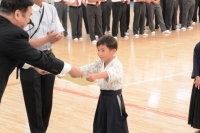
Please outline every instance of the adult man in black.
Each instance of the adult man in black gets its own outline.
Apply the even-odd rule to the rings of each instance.
[[[33,3],[32,0],[1,0],[0,11],[0,65],[0,103],[4,92],[9,76],[12,72],[19,62],[19,60],[20,60],[29,64],[47,71],[53,74],[65,73],[69,73],[72,77],[80,77],[83,75],[82,74],[79,69],[68,64],[58,59],[49,56],[37,50],[31,46],[28,42],[29,37],[27,33],[23,29],[27,24],[30,20],[31,13],[32,11],[32,7]]]

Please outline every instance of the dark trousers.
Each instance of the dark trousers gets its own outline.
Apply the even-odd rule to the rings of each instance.
[[[198,8],[200,11],[200,1],[199,0],[195,0],[195,6],[193,18],[192,17],[193,22],[197,22],[197,16]],[[198,15],[200,19],[200,14],[198,14]]]
[[[177,20],[178,3],[178,1],[170,0],[169,0],[164,1],[166,2],[165,7],[166,11],[165,9],[165,17],[164,19],[167,31],[168,30],[170,30],[172,26],[172,30],[176,30]]]
[[[134,35],[139,33],[138,32],[140,29],[140,34],[144,34],[145,17],[146,13],[146,7],[145,3],[139,2],[135,2],[134,5],[134,16],[133,29],[133,33]]]
[[[81,6],[80,8],[78,8],[69,6],[69,16],[71,24],[72,30],[72,36],[73,40],[75,38],[81,38],[82,36],[82,17],[83,15]]]
[[[106,30],[109,31],[110,31],[110,18],[111,14],[112,4],[111,0],[107,0],[107,22],[106,27],[107,25]]]
[[[67,28],[67,10],[68,6],[64,3],[58,2],[54,2],[55,7],[57,11],[59,18],[62,23],[63,27],[65,31],[64,32],[64,36],[67,36],[68,35]]]
[[[108,3],[106,2],[101,2],[101,6],[100,4],[101,8],[102,14],[102,27],[103,35],[104,35],[106,30],[107,24],[108,23],[107,20],[108,16],[107,18],[107,11]]]
[[[165,1],[167,0],[160,0],[160,5],[162,9],[162,13],[164,19],[165,17]]]
[[[53,89],[55,78],[55,76],[51,74],[45,75],[41,75],[34,70],[35,69],[29,68],[31,69],[20,69],[20,76],[23,92],[26,109],[28,117],[29,125],[31,132],[32,133],[45,133],[47,129],[51,112],[52,107]],[[53,54],[49,55],[54,57],[54,55]]]
[[[180,9],[179,16],[179,23],[182,24],[182,19],[183,7],[183,3],[182,5],[183,1],[184,0],[179,0],[179,11]]]
[[[182,22],[181,27],[187,27],[191,26],[191,23],[194,11],[195,5],[195,1],[193,0],[183,0],[183,7],[182,18]]]
[[[145,15],[146,19],[146,26],[149,26],[149,15],[148,11],[149,13],[148,8],[149,3],[145,3],[146,5],[146,11]]]
[[[154,22],[153,23],[154,18],[154,14],[156,14],[157,18],[156,19],[158,22],[160,26],[162,32],[165,31],[166,31],[166,29],[162,14],[162,9],[160,5],[160,3],[157,5],[156,5],[152,3],[151,3],[147,5],[148,9],[148,13],[149,27],[151,31],[155,31]]]
[[[83,16],[84,23],[85,25],[86,33],[89,34],[89,30],[87,18],[87,14],[85,5],[81,4],[82,8]]]
[[[113,2],[112,5],[112,14],[113,18],[112,27],[112,36],[117,36],[118,32],[118,27],[120,21],[120,27],[121,37],[124,37],[125,36],[126,28],[126,4],[121,2]]]
[[[130,4],[126,4],[126,32],[129,28],[130,20]]]
[[[103,35],[102,30],[102,13],[101,8],[100,6],[96,7],[97,6],[88,4],[86,8],[87,14],[88,24],[89,28],[89,32],[91,41],[96,40],[95,35],[95,31],[96,31],[99,38]]]

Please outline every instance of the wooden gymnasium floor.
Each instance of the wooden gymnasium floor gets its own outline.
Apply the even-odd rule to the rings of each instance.
[[[144,37],[134,38],[133,35],[132,30],[129,31],[129,39],[126,39],[118,37],[119,49],[116,55],[123,64],[125,74],[123,80],[123,94],[126,105],[128,116],[129,133],[194,133],[194,129],[187,125],[187,121],[190,98],[193,80],[190,78],[191,74],[192,66],[193,49],[197,42],[199,42],[200,30],[200,24],[193,25],[194,30],[178,31],[180,32],[174,31],[168,36],[164,35],[157,29],[155,35],[151,35],[149,30],[149,37]],[[60,79],[56,79],[53,102],[53,108],[49,126],[47,133],[92,133],[93,120],[99,93],[99,89],[97,84],[90,86],[83,87]],[[10,77],[2,102],[0,109],[0,133],[30,133],[21,89],[20,81],[15,79],[15,73],[14,71]],[[89,36],[85,34],[85,30],[83,25],[83,41],[74,42],[71,37],[66,37],[62,39],[60,43],[54,46],[53,50],[56,56],[64,61],[77,66],[81,66],[92,62],[98,59],[96,48],[96,46],[90,42]],[[131,19],[130,28],[132,28],[133,17],[132,6],[131,7]],[[69,35],[70,33],[70,22],[68,22]]]

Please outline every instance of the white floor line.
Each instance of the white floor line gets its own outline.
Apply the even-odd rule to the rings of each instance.
[[[191,73],[191,71],[187,71],[187,72],[180,73],[167,76],[161,77],[156,78],[142,81],[128,84],[123,85],[123,86],[127,86],[135,84],[144,83],[142,82],[147,82],[160,79],[171,77],[180,75],[188,73]]]
[[[191,73],[191,71],[187,71],[187,72],[180,73],[167,76],[161,77],[156,78],[142,81],[132,83],[121,85],[124,86],[128,86],[141,83],[147,82],[160,79],[171,77],[181,75],[188,73]],[[56,78],[56,80],[58,80],[66,82],[71,82],[66,80]],[[89,87],[98,88],[100,87],[97,86],[89,85]]]

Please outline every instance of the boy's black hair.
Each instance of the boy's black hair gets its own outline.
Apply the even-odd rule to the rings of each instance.
[[[0,4],[0,13],[3,13],[9,15],[13,13],[17,10],[19,10],[23,13],[27,13],[26,12],[29,6],[31,6],[35,3],[31,0],[2,0]]]
[[[106,35],[102,36],[97,42],[97,46],[96,44],[97,47],[101,45],[106,45],[110,50],[115,49],[117,50],[118,48],[118,44],[115,38],[109,35]]]

